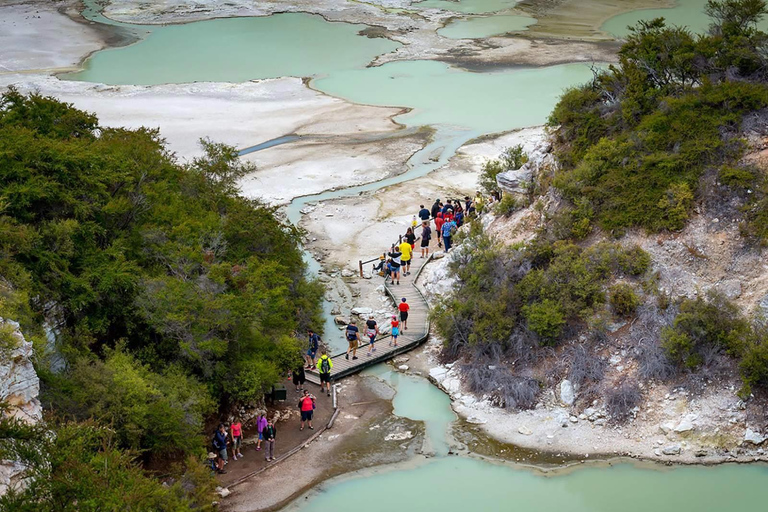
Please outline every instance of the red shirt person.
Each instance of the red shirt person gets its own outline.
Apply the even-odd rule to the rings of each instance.
[[[398,305],[398,309],[400,313],[400,320],[403,325],[403,330],[407,330],[407,322],[409,310],[410,308],[405,297],[403,297],[400,304]]]

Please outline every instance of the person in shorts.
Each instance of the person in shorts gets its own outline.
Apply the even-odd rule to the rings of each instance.
[[[256,423],[258,438],[256,448],[257,451],[261,450],[261,445],[264,438],[263,433],[268,424],[268,421],[265,415],[263,413],[258,416]]]
[[[212,442],[218,456],[217,465],[219,474],[223,474],[227,472],[222,468],[228,463],[227,446],[228,442],[227,437],[227,433],[225,425],[221,423],[214,434]]]
[[[307,362],[305,369],[315,369],[315,360],[316,356],[319,346],[321,340],[319,336],[310,329],[308,332],[308,350],[305,357]]]
[[[331,396],[330,388],[331,372],[333,365],[333,361],[328,355],[326,349],[323,349],[320,357],[317,362],[318,373],[320,378],[321,392],[324,390],[327,391],[327,395]]]
[[[404,296],[398,306],[400,317],[400,321],[402,322],[402,326],[403,330],[407,330],[407,322],[409,310],[409,305],[407,304],[407,300]]]
[[[421,242],[420,246],[421,248],[421,258],[429,257],[429,245],[431,238],[432,231],[429,225],[429,221],[422,222]]]
[[[345,336],[348,342],[348,348],[345,357],[348,361],[350,351],[352,352],[353,360],[359,359],[356,356],[356,350],[359,344],[360,340],[360,336],[358,327],[356,325],[356,321],[352,320],[347,326],[345,332]]]
[[[396,315],[393,314],[391,322],[391,338],[390,347],[394,342],[394,347],[397,347],[397,339],[399,335],[399,322]]]
[[[401,263],[402,275],[405,276],[410,275],[410,271],[411,259],[413,251],[412,243],[409,239],[408,233],[399,246],[399,250],[401,254]],[[410,235],[415,241],[415,237],[411,228],[407,228]]]
[[[232,445],[231,449],[232,451],[233,459],[236,460],[243,457],[241,452],[242,438],[242,425],[239,419],[237,419],[230,425],[230,432],[232,440]]]
[[[313,430],[312,421],[313,412],[315,407],[315,402],[316,398],[310,394],[308,390],[304,390],[302,396],[299,401],[299,407],[301,414],[301,424],[300,431],[304,429],[305,421],[308,425],[309,429]]]
[[[366,336],[370,339],[369,348],[367,355],[369,356],[376,351],[375,346],[375,341],[376,337],[379,333],[377,322],[375,320],[372,314],[366,322]]]

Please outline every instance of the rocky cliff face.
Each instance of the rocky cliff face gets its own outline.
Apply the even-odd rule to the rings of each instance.
[[[0,327],[11,329],[10,337],[16,341],[6,351],[0,350],[0,402],[8,407],[2,414],[7,418],[15,418],[33,425],[42,419],[42,409],[38,398],[39,390],[39,380],[31,360],[33,353],[32,343],[25,340],[19,328],[18,323],[0,318]],[[23,485],[25,466],[16,461],[0,460],[0,495],[4,494],[9,488]]]

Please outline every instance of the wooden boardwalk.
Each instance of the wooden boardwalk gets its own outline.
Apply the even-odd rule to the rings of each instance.
[[[357,348],[357,360],[352,360],[351,353],[349,361],[345,357],[346,351],[331,355],[333,363],[331,377],[334,381],[361,371],[370,366],[387,360],[397,355],[411,350],[427,340],[430,330],[429,305],[421,292],[414,284],[426,264],[432,258],[419,258],[420,251],[417,243],[415,258],[412,260],[411,275],[400,278],[400,285],[385,284],[386,292],[395,304],[399,304],[404,296],[410,306],[407,330],[402,330],[402,323],[397,347],[390,346],[391,334],[380,335],[376,340],[375,345],[376,351],[371,356],[367,355],[369,343],[364,335],[366,319],[360,319],[357,324],[361,332],[361,340],[367,340]],[[319,384],[319,376],[316,371],[306,370],[306,377],[308,381]],[[378,278],[375,274],[373,279]]]

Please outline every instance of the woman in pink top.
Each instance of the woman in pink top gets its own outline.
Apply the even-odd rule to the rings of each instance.
[[[231,425],[232,449],[233,459],[236,460],[243,457],[241,452],[242,436],[242,425],[239,419],[236,419]]]
[[[261,445],[263,438],[263,430],[267,427],[268,423],[266,416],[264,414],[260,414],[257,419],[256,424],[258,435],[256,450],[261,450]]]

